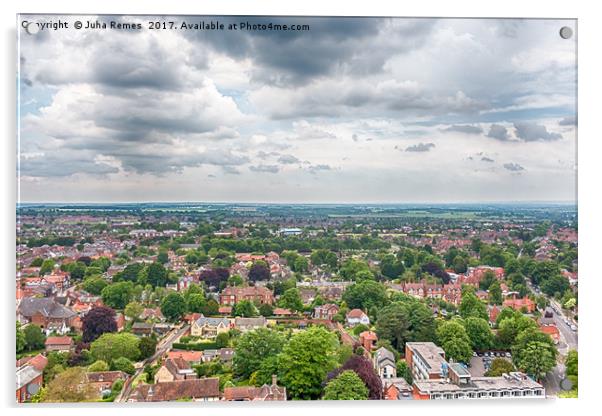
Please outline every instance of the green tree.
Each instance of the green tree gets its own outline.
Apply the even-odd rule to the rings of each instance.
[[[299,289],[295,288],[291,288],[286,290],[279,300],[279,306],[283,308],[287,308],[293,311],[299,311],[303,309],[303,304],[300,293]]]
[[[207,305],[207,301],[204,295],[199,293],[195,293],[188,296],[187,303],[187,311],[195,313],[202,313],[204,309]]]
[[[309,262],[307,258],[303,256],[298,256],[294,261],[292,269],[295,272],[300,273],[304,273],[308,271],[309,266]]]
[[[474,294],[474,292],[469,290],[462,293],[462,297],[459,309],[460,314],[463,318],[474,317],[482,318],[488,320],[487,306]]]
[[[86,273],[87,268],[86,264],[79,261],[77,261],[70,266],[69,271],[71,280],[78,281],[83,279]]]
[[[491,285],[489,288],[489,303],[493,305],[501,305],[503,300],[501,286],[498,280],[495,280]]]
[[[94,295],[100,295],[103,289],[108,285],[107,281],[100,276],[93,276],[85,279],[82,284],[82,288],[87,292]]]
[[[161,311],[164,316],[170,321],[174,322],[180,319],[184,314],[186,312],[187,306],[183,296],[176,292],[171,292],[161,301]]]
[[[324,390],[324,400],[367,400],[369,392],[368,389],[360,377],[353,370],[346,370],[327,384]]]
[[[98,390],[90,384],[86,382],[86,369],[81,367],[71,367],[60,373],[48,384],[44,399],[45,402],[81,402],[92,401],[98,397]]]
[[[136,370],[134,365],[131,360],[125,357],[119,357],[115,359],[114,359],[111,364],[111,369],[114,371],[122,371],[127,374],[132,375],[134,374]]]
[[[274,309],[271,305],[267,304],[261,304],[259,308],[259,313],[261,316],[268,317],[273,316],[273,311]]]
[[[387,294],[384,285],[378,282],[370,280],[363,280],[352,285],[348,286],[343,294],[343,300],[346,302],[350,309],[358,308],[364,310],[369,310],[374,307],[381,308],[387,304],[388,302]]]
[[[157,256],[157,262],[161,264],[164,264],[168,262],[169,261],[168,254],[166,250],[160,250]]]
[[[472,350],[483,351],[490,349],[493,345],[494,341],[494,335],[491,330],[487,321],[481,318],[469,317],[464,320],[464,326],[471,342]]]
[[[287,392],[292,399],[302,399],[307,400],[316,399],[321,395],[322,389],[321,385],[326,376],[337,364],[338,339],[335,334],[321,327],[314,327],[298,333],[292,336],[288,344],[283,349],[279,361],[279,365],[282,382],[287,387]]]
[[[106,361],[101,360],[97,360],[92,364],[88,367],[88,371],[91,372],[98,372],[107,371],[109,370],[109,366]]]
[[[521,370],[533,376],[539,380],[545,377],[548,372],[557,364],[553,353],[550,347],[547,343],[534,341],[527,344],[518,357],[516,357],[516,364]]]
[[[95,360],[102,360],[106,362],[110,362],[120,357],[125,357],[133,361],[137,360],[140,355],[139,344],[141,339],[130,333],[123,332],[121,333],[106,333],[102,335],[91,344],[90,351]]]
[[[485,373],[485,376],[490,377],[498,377],[505,373],[507,374],[514,371],[514,365],[509,361],[503,358],[496,358],[492,361],[490,369]]]
[[[471,341],[465,329],[460,320],[454,319],[454,320],[442,322],[437,329],[437,336],[439,341],[439,345],[444,349],[447,358],[456,361],[467,363],[470,361],[473,352],[471,346]]]
[[[152,336],[141,337],[139,345],[140,355],[140,359],[144,359],[149,358],[155,354],[157,345],[157,339]]]
[[[154,287],[165,287],[168,282],[168,272],[162,264],[158,262],[154,262],[148,266],[147,275],[146,279],[147,283]]]
[[[131,301],[133,302],[128,303],[124,309],[124,315],[134,322],[137,321],[144,310],[144,306],[140,303],[135,301]]]
[[[16,352],[19,353],[23,351],[26,347],[27,343],[24,332],[21,327],[21,324],[18,322],[16,322]]]
[[[102,291],[101,294],[103,302],[114,309],[122,309],[132,300],[134,287],[133,283],[128,281],[129,282],[122,282],[114,283],[105,287]]]
[[[27,348],[29,351],[36,350],[43,348],[45,343],[46,337],[39,326],[34,324],[28,324],[24,329],[24,336]]]
[[[285,343],[284,337],[277,332],[264,328],[259,329],[245,333],[237,341],[235,345],[235,353],[233,359],[233,371],[236,376],[242,378],[249,378],[252,373],[259,370],[264,360],[270,357],[274,357],[280,353]]]
[[[411,386],[413,382],[413,378],[411,369],[405,360],[399,360],[396,365],[397,371],[397,376],[400,377],[404,378]]]
[[[45,260],[44,260],[41,266],[39,274],[41,276],[52,273],[54,269],[55,261],[51,259],[47,259]]]
[[[249,317],[253,317],[258,316],[259,313],[255,305],[249,300],[243,300],[235,304],[233,311],[233,316]]]

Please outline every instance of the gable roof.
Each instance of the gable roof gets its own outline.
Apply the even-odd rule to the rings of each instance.
[[[220,393],[219,388],[219,378],[206,378],[204,379],[190,379],[152,384],[140,384],[134,391],[130,397],[130,401],[146,402],[171,401],[188,398],[194,399],[207,398],[218,398]]]
[[[194,322],[199,326],[206,326],[204,325],[217,327],[221,324],[225,326],[229,326],[230,322],[227,318],[214,318],[201,316]]]
[[[73,311],[57,302],[51,298],[43,298],[27,297],[22,299],[17,311],[25,317],[30,318],[37,313],[41,313],[45,317],[55,319],[66,319],[74,317],[76,315]]]
[[[67,336],[51,336],[46,339],[45,344],[46,346],[51,345],[58,345],[69,346],[73,344],[73,341],[71,337]]]

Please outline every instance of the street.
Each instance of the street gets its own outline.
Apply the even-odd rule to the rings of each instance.
[[[158,343],[156,351],[154,355],[139,363],[135,373],[127,379],[119,395],[115,398],[114,402],[126,402],[131,394],[133,381],[144,371],[145,366],[154,363],[157,359],[165,354],[171,347],[174,342],[178,339],[189,329],[189,325],[185,325],[180,328],[175,328],[165,337]]]

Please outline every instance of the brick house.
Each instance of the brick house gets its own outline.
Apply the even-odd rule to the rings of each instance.
[[[254,287],[228,287],[224,289],[220,295],[220,305],[225,306],[231,306],[243,300],[248,300],[256,303],[272,305],[274,301],[274,297],[272,291],[264,287],[252,286]]]

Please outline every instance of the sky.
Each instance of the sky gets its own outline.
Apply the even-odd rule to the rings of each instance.
[[[24,16],[23,20],[70,22],[70,29],[19,32],[19,122],[18,173],[21,202],[102,202],[169,201],[321,203],[411,203],[548,201],[576,202],[576,36],[565,40],[558,35],[562,25],[575,29],[575,20],[244,17]],[[257,31],[147,30],[149,20],[182,22],[267,23],[310,25],[308,31]],[[143,23],[143,30],[75,30],[74,21]]]

